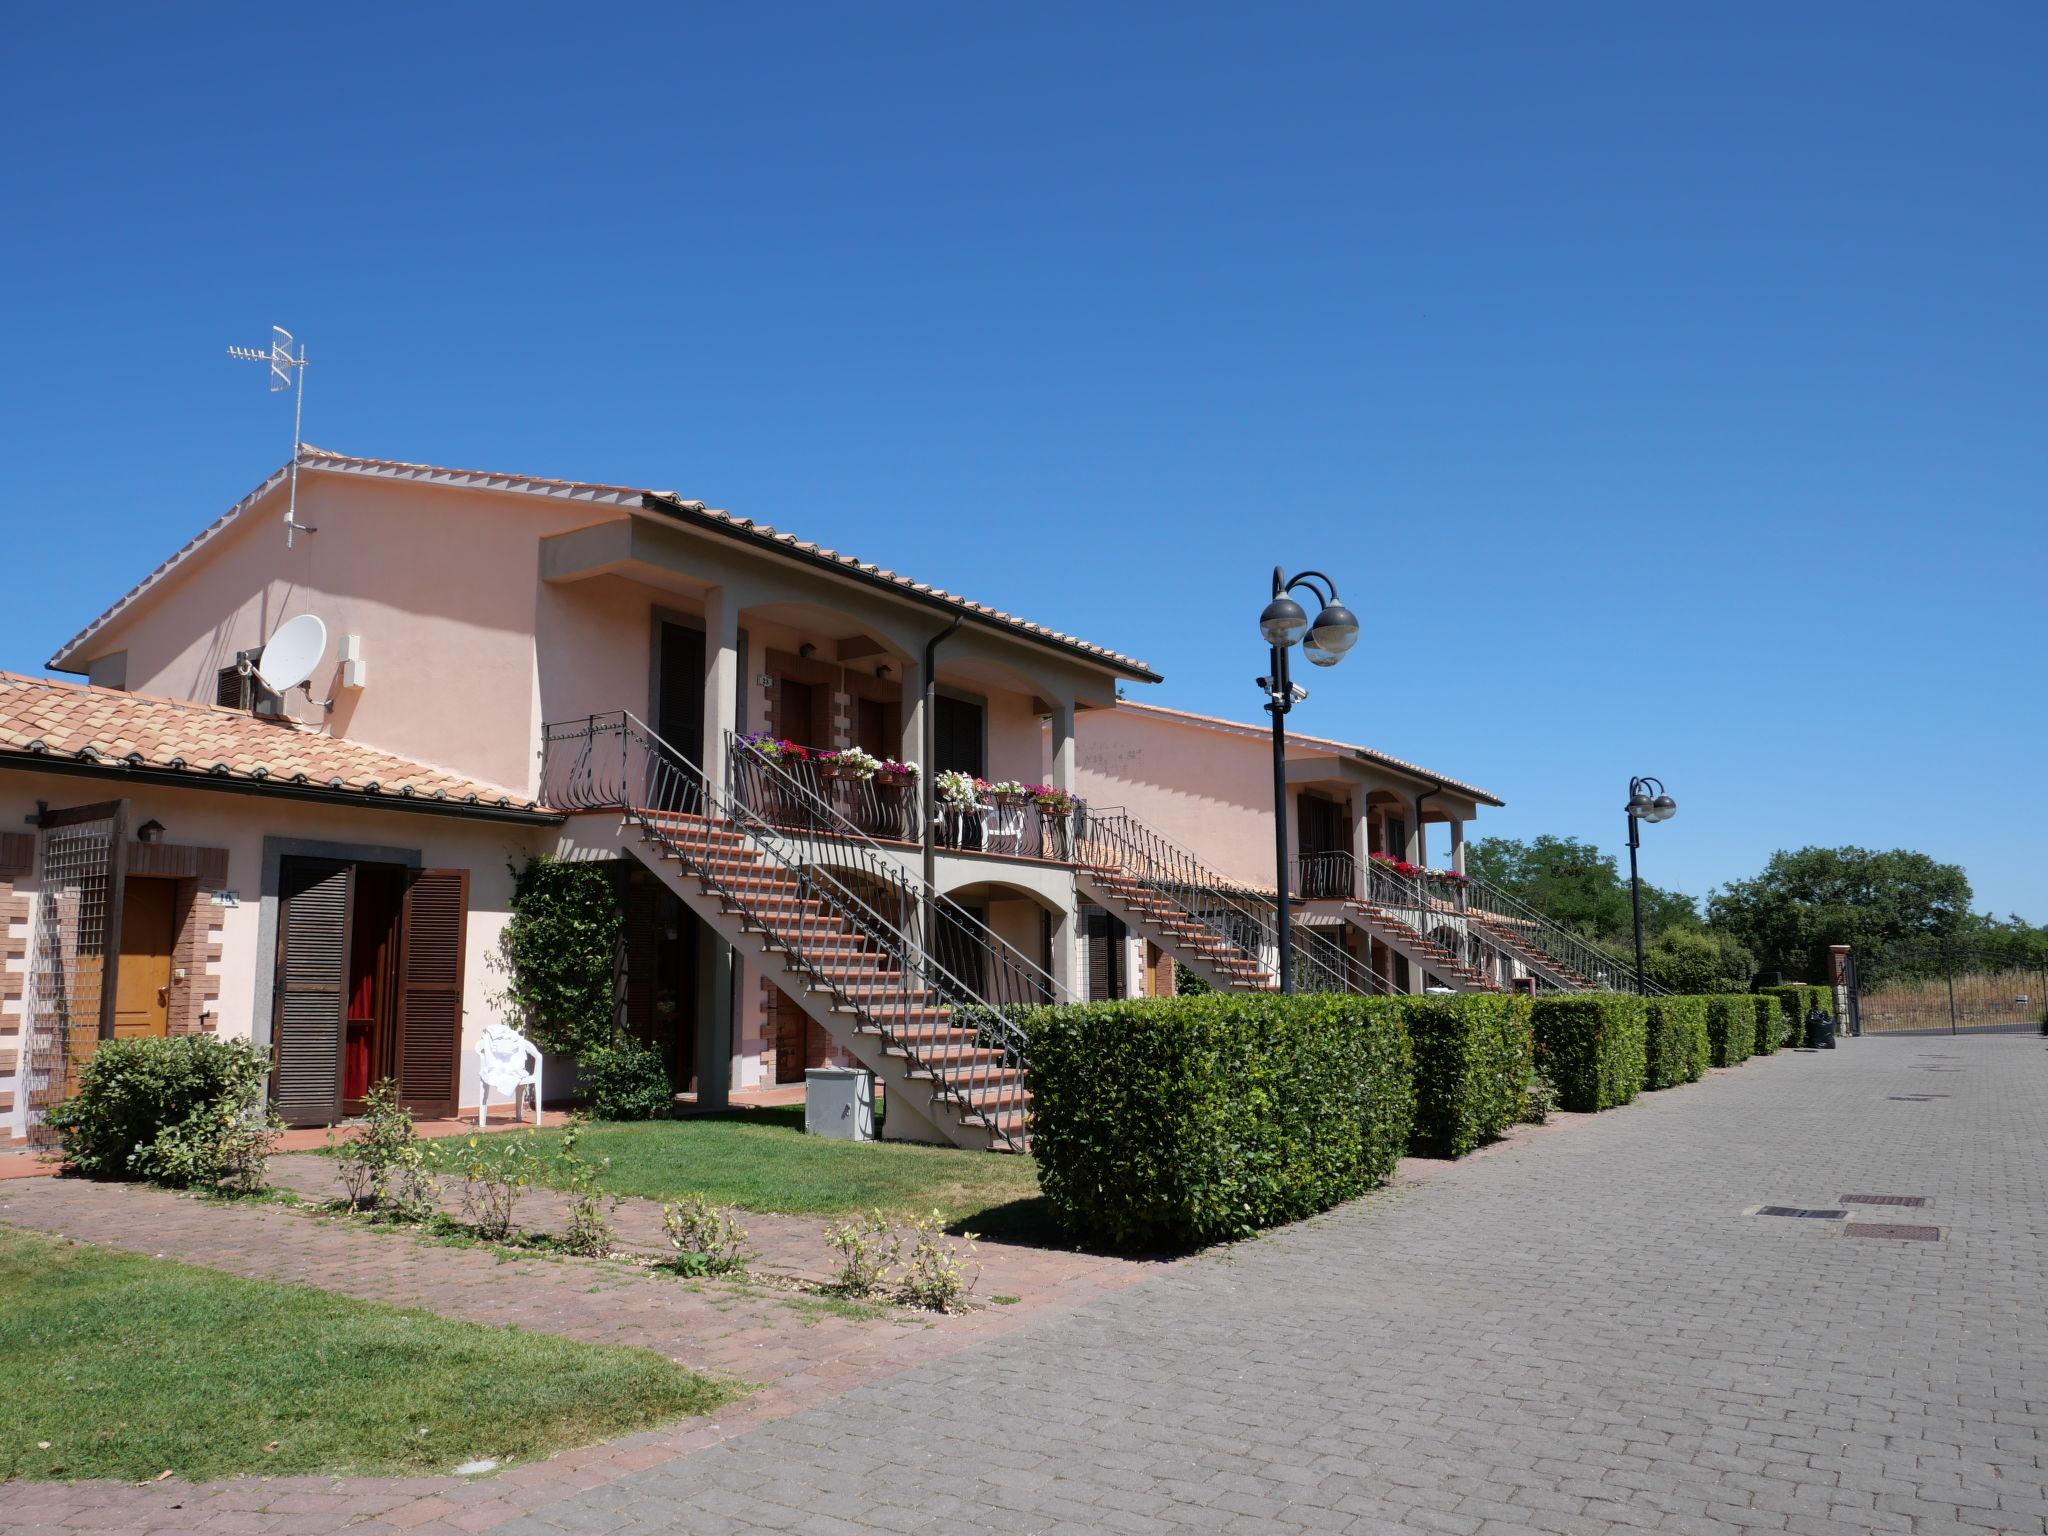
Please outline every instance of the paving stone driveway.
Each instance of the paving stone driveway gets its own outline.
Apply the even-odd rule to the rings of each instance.
[[[2048,1246],[2048,1041],[2006,1038],[1853,1041],[1834,1053],[1774,1057],[1503,1148],[1312,1222],[1153,1278],[504,1525],[506,1535],[667,1531],[1439,1531],[1495,1536],[1541,1531],[2044,1532],[2044,1429],[2048,1429],[2048,1327],[2039,1298]],[[1747,1215],[1763,1203],[1837,1210],[1845,1194],[1924,1195],[1921,1210],[1866,1209],[1868,1219],[1939,1226],[1938,1242],[1848,1237],[1841,1222]]]

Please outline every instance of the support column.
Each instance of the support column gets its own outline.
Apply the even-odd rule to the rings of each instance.
[[[1076,735],[1076,711],[1072,702],[1057,702],[1049,718],[1050,730],[1050,786],[1071,794],[1075,790],[1077,760]]]
[[[1409,847],[1406,857],[1409,862],[1421,867],[1427,867],[1427,835],[1423,818],[1423,803],[1418,799],[1411,804],[1413,820],[1409,835]]]
[[[1353,861],[1353,884],[1351,895],[1356,898],[1364,898],[1370,889],[1368,879],[1370,872],[1370,830],[1368,818],[1367,792],[1362,788],[1355,791],[1352,800],[1352,826],[1351,853]]]
[[[902,667],[901,722],[901,741],[898,753],[900,761],[917,765],[921,774],[929,767],[924,763],[923,722],[924,688],[921,662],[906,659]]]
[[[703,760],[701,764],[709,784],[722,796],[727,790],[726,733],[732,729],[737,716],[741,661],[739,649],[739,595],[728,587],[712,587],[705,597],[705,680],[703,714]]]
[[[1461,875],[1466,873],[1466,852],[1465,823],[1461,820],[1453,820],[1449,823],[1451,843],[1451,869]]]

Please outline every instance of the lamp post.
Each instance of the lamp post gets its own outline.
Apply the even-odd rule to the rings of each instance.
[[[1259,631],[1269,646],[1269,673],[1257,681],[1269,700],[1265,706],[1272,718],[1279,990],[1284,994],[1292,993],[1290,879],[1286,809],[1285,719],[1296,700],[1308,697],[1305,689],[1297,690],[1289,675],[1289,651],[1299,642],[1312,665],[1332,667],[1355,645],[1360,627],[1354,614],[1339,602],[1334,582],[1322,573],[1309,570],[1288,578],[1281,567],[1273,568],[1272,598],[1260,616]],[[1303,589],[1317,598],[1320,610],[1312,624],[1303,608],[1288,594]]]
[[[1638,860],[1639,827],[1642,822],[1658,823],[1669,819],[1677,813],[1676,801],[1669,796],[1660,780],[1649,776],[1634,776],[1630,782],[1629,799],[1625,808],[1627,814],[1636,981],[1639,995],[1647,994]]]

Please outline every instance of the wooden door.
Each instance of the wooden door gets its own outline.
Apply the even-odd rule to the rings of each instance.
[[[665,622],[660,625],[655,730],[659,736],[693,765],[701,764],[704,756],[705,632],[679,624]]]
[[[169,995],[176,936],[176,881],[132,876],[125,882],[114,1016],[114,1038],[162,1037],[168,1033]]]
[[[934,772],[961,771],[979,779],[986,776],[984,709],[979,702],[942,694],[936,697],[934,731]]]
[[[412,871],[402,903],[400,916],[397,1027],[397,1079],[402,1102],[416,1115],[450,1117],[456,1111],[461,1048],[468,870],[464,869]]]
[[[355,867],[337,861],[289,858],[281,864],[273,1034],[272,1102],[287,1124],[329,1124],[342,1116],[342,1063]]]

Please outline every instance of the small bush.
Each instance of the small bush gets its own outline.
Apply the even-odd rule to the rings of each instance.
[[[1455,1158],[1500,1135],[1525,1114],[1533,1051],[1529,998],[1488,994],[1404,998],[1391,1003],[1403,1019],[1414,1058],[1415,1106],[1410,1148],[1419,1155]]]
[[[1326,1209],[1385,1180],[1407,1145],[1414,1099],[1408,1040],[1399,1012],[1375,1000],[1347,995],[1209,995],[1044,1008],[1028,1014],[1034,1153],[1049,1206],[1060,1223],[1085,1238],[1120,1249],[1177,1247],[1233,1238]]]
[[[482,1136],[470,1135],[453,1159],[457,1170],[463,1177],[462,1212],[478,1236],[490,1241],[504,1241],[514,1233],[516,1205],[527,1189],[538,1182],[539,1159],[533,1148],[532,1132],[519,1136],[499,1135],[487,1149]]]
[[[670,1117],[674,1109],[674,1094],[660,1053],[631,1040],[626,1040],[587,1051],[578,1060],[578,1080],[588,1099],[588,1114],[597,1121],[640,1121]]]
[[[400,1103],[395,1082],[387,1078],[373,1086],[366,1097],[364,1121],[350,1140],[343,1144],[337,1162],[350,1213],[369,1211],[381,1219],[404,1222],[421,1222],[434,1214],[438,1204],[438,1186],[428,1166],[424,1145],[417,1136],[412,1115]]]
[[[1706,996],[1706,1017],[1711,1065],[1717,1067],[1735,1066],[1749,1058],[1755,1048],[1756,1030],[1756,1009],[1752,996],[1745,993],[1724,993]]]
[[[1712,1055],[1707,1022],[1707,1001],[1703,996],[1654,996],[1645,1001],[1646,1069],[1644,1087],[1653,1091],[1702,1078]]]
[[[580,1117],[572,1118],[556,1148],[550,1184],[568,1195],[568,1221],[560,1242],[569,1253],[602,1259],[611,1253],[617,1233],[612,1218],[622,1201],[622,1197],[604,1194],[598,1186],[611,1160],[607,1157],[592,1161],[579,1149],[586,1123]]]
[[[246,1181],[253,1167],[257,1183],[268,1142],[242,1140],[230,1148],[223,1139],[242,1135],[236,1128],[243,1117],[256,1117],[266,1131],[269,1121],[262,1108],[270,1066],[267,1053],[250,1043],[200,1035],[101,1041],[82,1069],[77,1094],[48,1111],[47,1122],[57,1133],[66,1159],[79,1174],[98,1179],[155,1178],[180,1185],[210,1185],[214,1170],[238,1184]],[[160,1151],[151,1150],[168,1131],[171,1141]]]
[[[846,1297],[867,1298],[882,1295],[900,1253],[901,1239],[886,1218],[877,1210],[844,1223],[831,1225],[826,1230],[826,1244],[839,1255],[839,1265],[833,1287]]]
[[[663,1205],[664,1230],[676,1256],[670,1263],[680,1273],[690,1278],[743,1273],[755,1255],[747,1249],[748,1233],[733,1208],[715,1205],[700,1194],[691,1194]]]
[[[1576,1112],[1592,1112],[1628,1103],[1635,1098],[1645,1082],[1647,1055],[1644,1002],[1635,994],[1590,992],[1537,997],[1532,1008],[1536,1063],[1556,1085],[1561,1108]]]
[[[266,1187],[268,1158],[274,1150],[284,1124],[264,1104],[254,1104],[241,1108],[219,1101],[198,1108],[184,1120],[164,1128],[152,1143],[137,1149],[130,1161],[136,1175],[165,1187],[203,1189],[229,1195],[258,1193]]]
[[[1548,1075],[1540,1070],[1532,1070],[1527,1084],[1521,1121],[1528,1124],[1545,1124],[1555,1110],[1557,1103],[1557,1090]]]
[[[896,1283],[895,1294],[900,1303],[943,1313],[966,1312],[967,1300],[980,1275],[978,1262],[971,1277],[966,1266],[975,1259],[974,1233],[963,1234],[964,1251],[954,1247],[945,1237],[943,1215],[937,1210],[911,1223],[912,1245]]]

